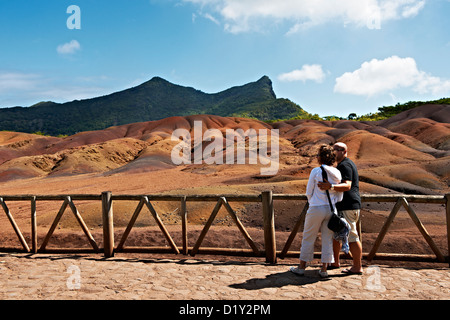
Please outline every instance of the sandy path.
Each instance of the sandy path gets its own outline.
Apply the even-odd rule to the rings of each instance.
[[[299,277],[287,271],[289,267],[295,264],[294,259],[273,265],[265,264],[263,260],[254,262],[206,260],[187,258],[176,259],[148,258],[117,255],[113,258],[105,259],[100,255],[82,255],[22,254],[0,253],[0,300],[109,300],[113,299],[138,300],[264,300],[301,300],[308,299],[331,300],[340,299],[361,300],[370,299],[381,300],[404,299],[450,299],[450,270],[446,264],[437,264],[432,268],[415,269],[408,267],[380,265],[366,266],[364,275],[342,276],[340,270],[329,271],[330,277],[324,280],[319,277],[317,265],[308,268],[305,277]]]

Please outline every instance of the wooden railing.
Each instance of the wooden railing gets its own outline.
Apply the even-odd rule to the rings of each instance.
[[[302,194],[274,194],[270,191],[252,195],[114,195],[110,192],[104,192],[100,195],[20,195],[0,196],[0,203],[14,230],[22,246],[22,251],[35,253],[52,251],[46,247],[68,206],[73,214],[92,247],[88,252],[103,252],[105,257],[113,257],[115,252],[171,252],[194,256],[199,253],[252,256],[257,257],[265,257],[267,262],[276,263],[278,258],[284,258],[288,256],[298,256],[299,252],[289,250],[304,220],[308,208],[307,197]],[[443,262],[449,261],[449,255],[445,256],[438,247],[409,203],[444,204],[446,219],[448,252],[450,252],[450,194],[434,196],[430,195],[374,195],[362,194],[361,198],[362,202],[382,202],[395,203],[391,211],[379,233],[369,253],[363,255],[369,261],[376,259],[430,261]],[[403,206],[433,252],[434,256],[414,254],[378,253],[381,244],[393,220],[402,206]],[[201,248],[203,240],[210,229],[221,207],[225,208],[247,243],[251,249],[223,248]],[[170,247],[126,247],[125,242],[144,206],[149,210],[168,243]],[[305,203],[289,236],[281,251],[276,249],[275,212],[274,200],[301,201]],[[264,249],[260,250],[251,237],[230,204],[232,202],[246,202],[261,203],[264,238]],[[99,248],[73,201],[102,201],[103,248]],[[182,246],[178,248],[151,201],[179,201],[180,207]],[[216,202],[215,206],[193,246],[189,248],[188,241],[188,225],[187,202],[199,202]],[[36,205],[37,201],[59,201],[63,202],[49,230],[38,249]],[[116,248],[114,244],[114,226],[113,203],[118,201],[138,201],[137,206],[120,239]],[[13,201],[31,201],[31,249],[26,241],[7,204]],[[76,251],[76,249],[60,249],[59,252]],[[361,223],[358,222],[358,231],[361,236]]]

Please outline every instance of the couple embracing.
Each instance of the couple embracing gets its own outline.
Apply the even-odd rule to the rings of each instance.
[[[357,222],[359,218],[361,205],[359,190],[359,179],[356,166],[347,156],[347,146],[340,141],[332,146],[326,145],[321,145],[318,150],[317,159],[321,167],[314,168],[311,172],[307,186],[306,194],[308,199],[309,207],[305,220],[302,243],[300,253],[300,262],[298,266],[289,270],[298,275],[303,275],[305,271],[307,262],[313,261],[314,249],[314,243],[320,230],[322,237],[322,250],[321,257],[322,267],[318,274],[323,278],[328,277],[327,269],[335,269],[340,267],[339,256],[342,244],[337,240],[333,239],[334,233],[327,226],[332,214],[326,192],[328,190],[331,201],[341,216],[343,216],[350,226],[348,234],[349,249],[353,259],[353,266],[341,272],[349,274],[362,274],[362,248],[357,229]],[[326,171],[328,179],[324,180],[322,176],[322,168]],[[332,166],[337,162],[337,167]]]

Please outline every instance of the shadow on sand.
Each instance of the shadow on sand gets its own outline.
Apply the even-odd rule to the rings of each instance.
[[[332,278],[348,276],[344,274],[335,275],[331,275],[327,278],[321,278],[318,274],[318,270],[306,270],[305,275],[301,276],[296,275],[289,271],[282,272],[268,275],[264,278],[255,278],[247,280],[243,283],[235,284],[230,285],[231,288],[240,289],[253,290],[257,290],[267,288],[278,288],[289,285],[297,285],[301,286],[310,284],[315,283],[321,281],[329,281],[333,279]]]

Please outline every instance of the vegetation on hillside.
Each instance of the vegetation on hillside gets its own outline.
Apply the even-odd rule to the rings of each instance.
[[[352,117],[352,120],[365,121],[372,121],[383,120],[394,116],[402,112],[424,105],[429,104],[450,105],[450,98],[441,98],[441,99],[430,101],[410,101],[406,103],[402,104],[398,103],[394,106],[385,106],[378,108],[378,112],[374,113],[370,113],[365,115]]]
[[[31,133],[36,132],[51,135],[70,135],[78,132],[103,129],[113,126],[131,123],[158,120],[173,116],[184,116],[198,114],[207,114],[223,116],[238,116],[266,120],[280,118],[292,118],[306,113],[300,106],[286,99],[277,99],[272,88],[272,81],[265,75],[257,81],[241,86],[234,87],[215,94],[207,94],[193,88],[176,85],[158,77],[152,79],[136,87],[101,97],[84,100],[77,100],[62,104],[51,102],[42,102],[29,107],[0,108],[0,130],[5,130]]]
[[[311,114],[305,111],[302,115],[290,118],[280,118],[276,120],[268,121],[270,122],[274,122],[291,120],[304,119],[319,120],[332,121],[343,120],[366,121],[375,121],[387,119],[392,117],[402,112],[424,105],[429,104],[450,105],[450,98],[441,98],[441,99],[430,101],[410,101],[403,104],[398,103],[394,106],[385,106],[378,108],[378,112],[358,116],[356,113],[350,113],[347,118],[339,117],[334,115],[321,117],[317,114]]]
[[[394,106],[385,106],[378,108],[378,112],[374,113],[371,113],[359,116],[354,113],[349,114],[347,118],[348,120],[365,121],[375,121],[387,119],[392,117],[400,113],[423,105],[430,104],[437,104],[441,105],[446,104],[450,105],[450,98],[441,98],[441,99],[430,101],[410,101],[402,104],[398,103]]]

